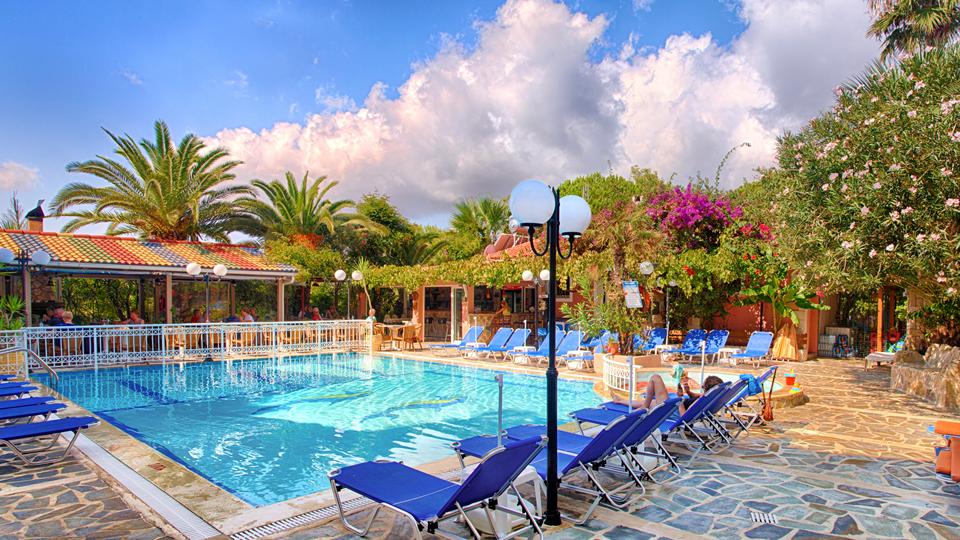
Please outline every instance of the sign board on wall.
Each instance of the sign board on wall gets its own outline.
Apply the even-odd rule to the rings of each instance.
[[[643,309],[643,299],[640,293],[638,281],[623,281],[623,291],[624,291],[626,307],[632,309]]]

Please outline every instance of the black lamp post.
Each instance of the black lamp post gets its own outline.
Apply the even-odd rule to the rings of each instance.
[[[561,197],[558,191],[537,180],[526,180],[516,185],[511,194],[509,204],[513,216],[527,231],[533,253],[538,256],[548,255],[549,267],[547,314],[549,349],[549,359],[546,373],[547,389],[547,434],[548,438],[547,455],[547,506],[544,516],[546,525],[560,525],[561,517],[558,507],[558,491],[559,485],[557,451],[558,414],[557,403],[558,372],[556,365],[556,273],[557,257],[568,258],[572,255],[573,241],[589,226],[591,215],[589,204],[579,196],[572,195]],[[538,227],[546,226],[546,246],[542,252],[538,252],[534,242]],[[559,251],[560,236],[567,237],[569,249],[565,255]]]

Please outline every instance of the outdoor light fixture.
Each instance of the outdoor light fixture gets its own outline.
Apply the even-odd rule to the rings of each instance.
[[[650,276],[654,271],[654,264],[649,261],[644,261],[639,264],[639,269],[642,274],[646,276]]]
[[[0,264],[7,266],[17,266],[22,275],[24,285],[23,287],[22,298],[25,304],[27,324],[29,327],[30,321],[30,306],[28,305],[28,295],[27,278],[31,267],[38,269],[45,266],[51,262],[51,257],[49,253],[43,250],[37,250],[32,252],[25,250],[21,250],[18,254],[7,248],[0,248]]]
[[[347,310],[349,319],[353,319],[353,314],[350,308],[351,302],[351,288],[349,282],[346,286],[347,290]],[[334,274],[335,279],[339,282],[344,282],[347,278],[347,272],[341,269],[337,269]],[[363,278],[363,274],[359,270],[355,270],[350,274],[351,281],[361,281]]]
[[[210,323],[210,276],[211,272],[208,272],[203,274],[203,278],[205,287],[205,322]],[[200,263],[192,262],[186,265],[184,269],[189,276],[194,277],[200,275],[203,269]],[[228,268],[223,264],[218,263],[212,267],[211,271],[218,279],[224,278],[228,273]]]
[[[509,231],[515,231],[520,228],[520,224],[518,220],[515,218],[511,216],[508,222],[508,225]]]
[[[522,280],[525,281],[530,282],[534,280],[534,276],[533,272],[529,270],[526,270],[522,272]]]
[[[561,519],[558,504],[558,450],[557,439],[558,427],[557,392],[558,372],[556,366],[556,266],[558,255],[565,259],[572,255],[573,243],[589,226],[591,219],[590,207],[584,199],[576,195],[560,196],[558,191],[537,180],[525,180],[516,185],[510,196],[509,206],[513,216],[527,231],[533,253],[538,256],[548,255],[549,269],[541,272],[540,277],[548,286],[548,326],[547,337],[549,345],[548,365],[546,373],[547,389],[547,505],[543,521],[548,525],[560,525]],[[536,250],[535,239],[538,228],[546,224],[546,245],[542,252]],[[568,250],[566,254],[559,252],[560,236],[568,239]]]

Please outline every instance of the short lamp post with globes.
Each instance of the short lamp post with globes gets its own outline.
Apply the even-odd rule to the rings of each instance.
[[[534,283],[534,318],[533,323],[534,333],[534,346],[539,346],[539,313],[540,309],[539,300],[539,293],[541,285],[545,283],[549,280],[549,271],[545,269],[540,271],[539,275],[535,275],[532,271],[528,270],[522,271],[522,281]]]
[[[40,249],[32,251],[26,250],[20,250],[19,253],[15,253],[11,250],[6,248],[0,248],[0,264],[7,266],[14,266],[18,267],[22,278],[22,297],[24,304],[24,320],[26,326],[30,326],[32,317],[31,282],[30,275],[31,269],[40,269],[50,263],[51,259],[50,254],[45,251]]]
[[[348,319],[353,319],[353,312],[351,309],[351,285],[349,281],[346,285],[347,293],[347,304],[346,306]],[[350,276],[350,281],[355,282],[362,281],[364,276],[360,270],[354,270]],[[334,274],[335,279],[339,282],[343,282],[347,279],[347,274],[344,270],[338,269]]]
[[[516,185],[510,196],[509,205],[512,214],[522,228],[526,228],[533,253],[537,256],[548,256],[547,338],[549,343],[548,367],[546,372],[547,392],[547,507],[543,517],[546,525],[560,525],[561,517],[558,507],[558,447],[557,442],[558,426],[557,395],[558,373],[556,365],[556,275],[557,257],[568,258],[572,255],[573,243],[588,228],[591,218],[590,207],[584,199],[576,195],[560,196],[557,190],[537,180],[525,180]],[[538,229],[546,225],[546,246],[542,252],[537,251],[535,240]],[[568,240],[568,250],[566,254],[560,253],[559,246],[561,236]]]
[[[204,321],[210,323],[210,276],[211,272],[206,272],[202,274],[205,287],[205,314]],[[202,273],[203,269],[199,263],[191,262],[185,266],[185,271],[189,276],[196,277]],[[222,264],[217,264],[212,267],[212,272],[219,280],[227,275],[228,271],[227,267]]]

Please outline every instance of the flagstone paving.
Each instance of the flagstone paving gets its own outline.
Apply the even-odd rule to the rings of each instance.
[[[837,538],[887,538],[960,539],[960,487],[935,477],[931,461],[937,438],[926,428],[943,414],[919,399],[889,391],[889,368],[864,370],[861,361],[823,360],[792,366],[811,401],[805,406],[776,410],[776,419],[770,425],[756,428],[727,450],[689,462],[684,455],[685,472],[680,476],[649,488],[623,512],[601,507],[584,526],[548,529],[548,537],[557,539],[738,538],[777,539]],[[60,464],[26,468],[0,457],[0,538],[162,538],[168,535],[142,516],[118,490],[98,475],[95,467],[75,452]],[[415,535],[409,523],[381,514],[371,533],[371,538],[410,538]],[[283,534],[284,538],[351,538],[336,520]],[[583,498],[562,496],[561,511],[575,513],[587,506]],[[754,511],[773,515],[777,523],[755,523],[750,515]],[[362,523],[370,510],[353,518]]]
[[[738,538],[774,539],[843,538],[887,538],[960,539],[960,487],[936,478],[932,466],[933,446],[939,442],[926,428],[944,414],[916,398],[889,391],[889,368],[864,370],[862,360],[820,360],[792,366],[811,401],[806,406],[775,410],[776,418],[769,426],[755,428],[734,446],[714,455],[701,455],[695,462],[682,461],[686,471],[676,479],[648,487],[646,493],[622,512],[601,506],[584,526],[548,530],[548,537],[557,539]],[[378,538],[408,538],[412,532],[406,523],[380,517],[371,537]],[[298,532],[297,537],[336,536],[345,532],[335,522]],[[584,498],[561,496],[561,511],[575,513],[587,506]],[[755,523],[751,516],[752,511],[774,515],[776,523]]]
[[[133,509],[118,491],[95,473],[92,465],[75,451],[60,463],[33,467],[21,466],[10,460],[11,454],[0,455],[0,505],[0,538],[118,538],[148,540],[168,537],[166,533],[142,517],[138,511]]]

